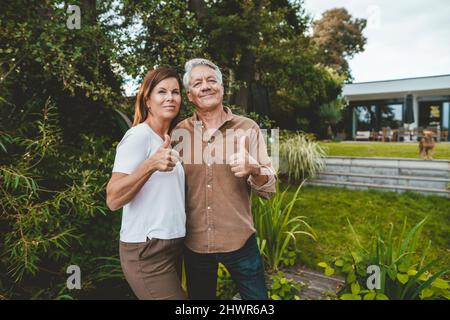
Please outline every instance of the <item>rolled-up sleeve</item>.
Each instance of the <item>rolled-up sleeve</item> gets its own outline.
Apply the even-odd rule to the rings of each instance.
[[[268,181],[264,184],[260,186],[256,185],[253,180],[253,176],[248,177],[248,182],[253,192],[259,196],[265,199],[269,199],[270,198],[275,194],[276,190],[276,179],[277,179],[275,174],[271,168],[263,167],[261,169],[262,174],[263,174],[267,175],[268,179]]]
[[[257,160],[261,167],[261,175],[264,175],[268,177],[268,181],[264,184],[259,186],[260,185],[255,184],[253,176],[249,176],[247,181],[249,184],[253,192],[259,196],[265,199],[269,199],[275,194],[276,190],[276,181],[277,179],[275,171],[271,163],[270,157],[268,156],[267,149],[263,134],[262,134],[260,129],[256,126],[254,133],[250,139],[250,143],[256,145],[256,148],[250,148],[250,155]]]

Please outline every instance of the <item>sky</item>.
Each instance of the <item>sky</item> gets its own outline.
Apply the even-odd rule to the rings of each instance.
[[[450,0],[304,0],[306,11],[315,19],[320,18],[322,13],[330,8],[345,7],[353,17],[367,18],[368,24],[364,32],[367,41],[364,52],[358,54],[349,62],[355,82],[373,81],[450,74]]]

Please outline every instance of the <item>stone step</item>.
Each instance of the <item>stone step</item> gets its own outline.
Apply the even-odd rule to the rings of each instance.
[[[389,175],[369,174],[347,173],[325,172],[324,172],[320,173],[325,175],[344,176],[367,177],[380,178],[395,179],[416,180],[424,181],[445,182],[450,183],[450,178],[442,178],[418,176],[393,175]]]
[[[387,185],[370,183],[352,182],[341,181],[325,180],[312,180],[305,183],[308,185],[326,186],[343,187],[347,187],[355,189],[382,189],[400,192],[410,191],[422,193],[427,194],[438,194],[438,195],[450,197],[450,190],[439,189],[433,188],[428,188],[411,186],[395,185]]]
[[[450,171],[450,160],[424,160],[418,159],[396,158],[377,158],[343,157],[334,156],[332,157],[327,157],[325,160],[327,164],[334,164],[362,166],[381,166],[401,168],[413,168],[420,169],[439,170],[443,170]]]
[[[326,165],[325,170],[316,178],[308,183],[313,184],[346,187],[356,189],[366,189],[370,188],[390,190],[399,192],[412,191],[429,194],[433,193],[439,195],[448,196],[450,193],[449,187],[450,183],[450,161],[446,160],[435,160],[431,161],[419,159],[391,158],[376,158],[344,157],[334,156],[325,158]]]
[[[321,181],[322,180],[330,180],[338,182],[353,182],[375,184],[380,185],[403,186],[434,189],[439,189],[446,190],[450,184],[450,179],[440,178],[409,176],[396,176],[372,174],[339,173],[331,172],[322,172],[315,180]]]
[[[335,173],[340,173],[344,174],[348,173],[359,174],[385,175],[394,176],[405,176],[438,178],[450,179],[450,172],[442,170],[417,169],[409,168],[382,167],[378,166],[347,166],[327,165],[324,172]]]

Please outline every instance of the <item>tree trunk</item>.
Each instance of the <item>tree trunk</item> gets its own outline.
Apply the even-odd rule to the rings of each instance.
[[[232,96],[230,103],[242,107],[244,111],[249,112],[249,101],[251,93],[251,89],[252,85],[255,80],[254,78],[255,72],[254,68],[255,64],[255,58],[253,54],[250,50],[246,49],[243,54],[241,59],[237,67],[236,74],[236,80],[246,83],[240,87]]]
[[[188,2],[188,6],[189,10],[193,11],[196,15],[196,16],[199,21],[203,21],[204,19],[207,15],[207,7],[205,2],[203,1],[205,0],[189,0]]]
[[[89,25],[94,25],[97,21],[97,17],[96,0],[82,0],[81,5],[81,21],[88,24]]]

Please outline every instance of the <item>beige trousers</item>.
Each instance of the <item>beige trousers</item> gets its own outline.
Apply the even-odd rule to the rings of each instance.
[[[137,243],[127,243],[120,241],[119,247],[121,266],[126,279],[136,296],[142,300],[160,300],[164,299],[169,300],[181,300],[186,299],[186,295],[181,286],[181,270],[183,243],[184,238],[165,240],[152,238],[150,241],[147,237],[147,242]]]

